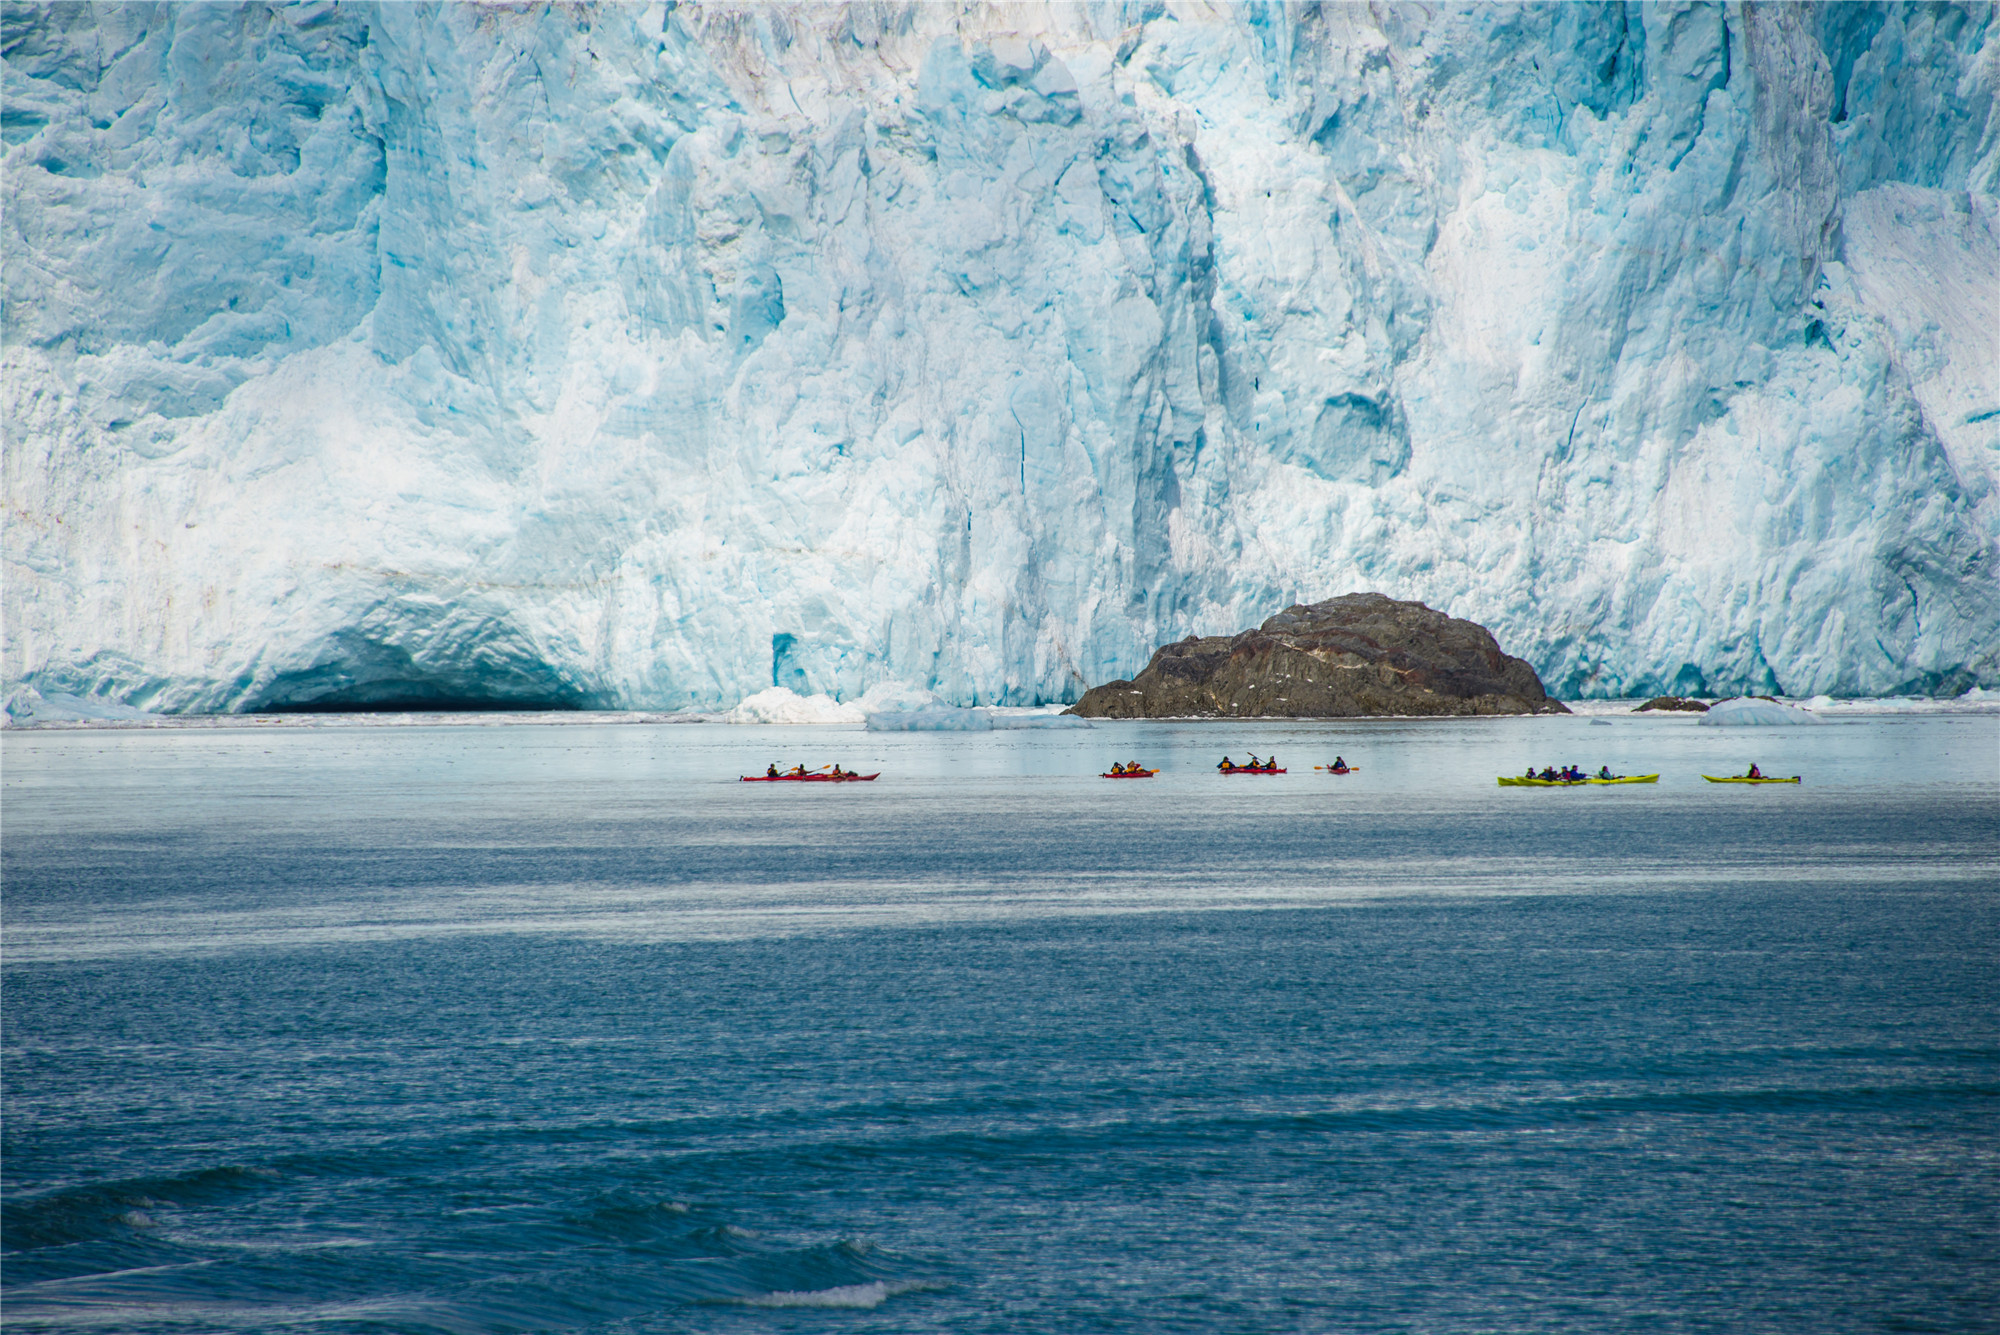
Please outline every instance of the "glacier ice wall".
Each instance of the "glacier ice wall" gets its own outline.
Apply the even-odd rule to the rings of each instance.
[[[8,6],[4,12],[4,678],[154,709],[220,710],[400,700],[670,707],[723,705],[773,685],[853,699],[882,682],[925,686],[959,706],[1071,699],[1185,633],[1235,630],[1292,601],[1372,588],[1480,621],[1569,696],[1692,690],[1858,694],[2000,685],[2000,115],[2000,46],[1990,5],[927,5],[900,3],[480,7],[311,3]]]

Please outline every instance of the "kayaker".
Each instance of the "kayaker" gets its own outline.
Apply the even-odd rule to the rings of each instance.
[[[774,762],[767,766],[767,773],[766,777],[774,779],[780,777],[778,769]]]
[[[1234,768],[1233,764],[1230,758],[1226,754],[1218,764],[1217,769],[1225,771]]]
[[[1141,772],[1143,767],[1140,762],[1135,761],[1127,763],[1126,773],[1136,773]]]
[[[1343,758],[1337,755],[1333,764],[1332,769],[1336,772],[1344,771],[1348,768]]]
[[[1763,777],[1758,764],[1752,763],[1749,769],[1746,777],[1753,779],[1759,779]]]
[[[789,773],[791,777],[804,777],[807,773],[806,767],[801,763],[794,766]]]
[[[1265,762],[1265,768],[1273,772],[1278,768],[1278,763],[1276,757],[1272,756],[1267,758]]]
[[[1124,766],[1122,762],[1114,762],[1111,772],[1115,775],[1124,773]]]
[[[1607,780],[1613,778],[1607,766],[1601,766],[1597,778]]]

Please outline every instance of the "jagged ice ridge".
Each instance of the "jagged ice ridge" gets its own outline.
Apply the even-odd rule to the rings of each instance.
[[[1372,588],[1482,622],[1564,697],[1743,691],[1847,695],[2000,686],[1999,52],[1990,5],[1213,6],[1126,5],[10,6],[4,11],[4,675],[8,684],[167,711],[406,700],[711,709],[774,686],[846,700],[897,682],[961,706],[1073,700],[1087,685],[1136,672],[1161,641],[1242,629],[1290,603]]]

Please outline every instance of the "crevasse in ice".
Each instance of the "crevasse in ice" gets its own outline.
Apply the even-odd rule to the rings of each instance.
[[[1483,622],[1562,694],[1951,692],[2000,685],[2000,392],[1995,23],[1991,6],[1209,6],[1148,0],[1120,5],[10,6],[4,17],[5,677],[10,685],[159,710],[410,701],[719,707],[773,687],[845,702],[898,682],[958,706],[1056,701],[1139,668],[1160,641],[1247,626],[1291,602],[1374,588]]]

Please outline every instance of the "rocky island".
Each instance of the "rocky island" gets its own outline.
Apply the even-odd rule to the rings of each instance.
[[[1068,713],[1099,718],[1443,716],[1568,713],[1563,705],[1549,698],[1532,666],[1503,652],[1487,629],[1411,601],[1397,601],[1379,593],[1355,593],[1309,605],[1297,604],[1234,636],[1191,637],[1161,647],[1138,677],[1091,688]]]

